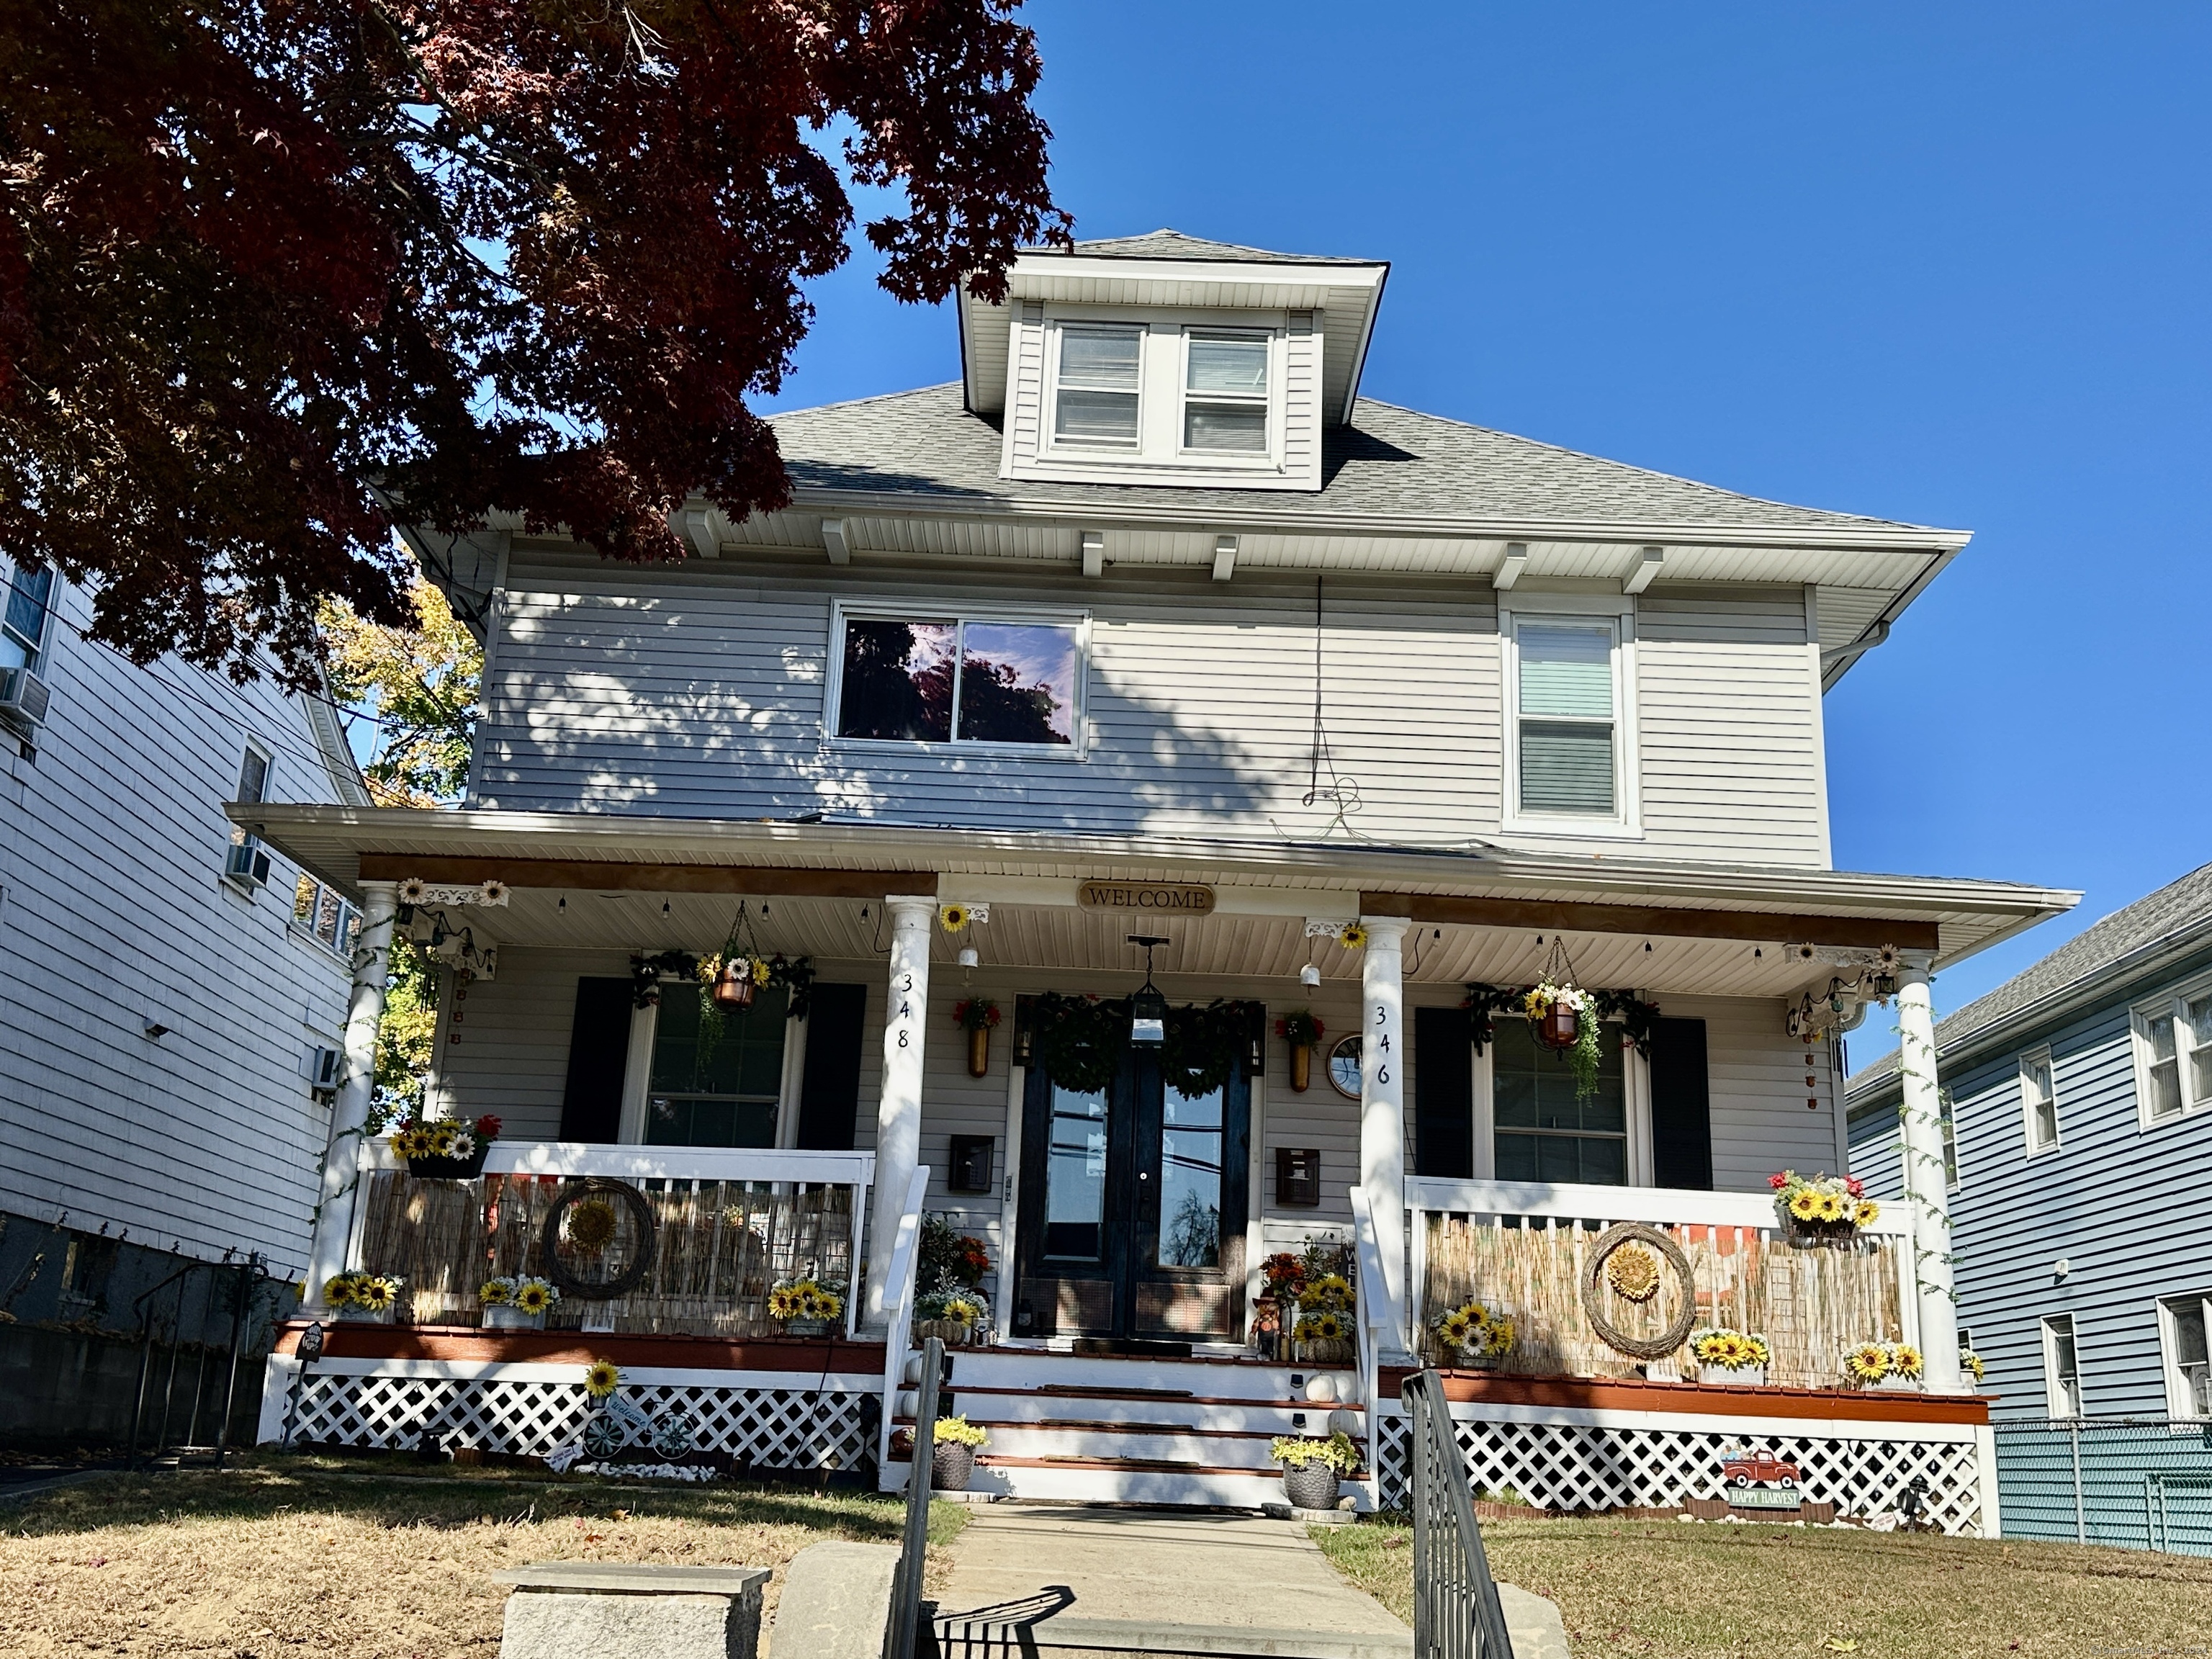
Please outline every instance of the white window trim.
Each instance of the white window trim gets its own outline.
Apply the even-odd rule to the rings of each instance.
[[[2139,1130],[2148,1133],[2184,1121],[2212,1107],[2212,1093],[2196,1100],[2190,1099],[2191,1060],[2196,1049],[2191,1046],[2185,1013],[2187,1002],[2212,992],[2212,974],[2173,987],[2171,990],[2135,1003],[2130,1010],[2130,1042],[2134,1069]],[[2170,1015],[2174,1023],[2177,1087],[2182,1095],[2182,1109],[2164,1116],[2154,1117],[2151,1113],[2150,1068],[2153,1061],[2148,1021]]]
[[[1626,1188],[1649,1188],[1656,1181],[1648,1060],[1633,1047],[1623,1048]],[[1473,1167],[1475,1180],[1496,1179],[1494,1038],[1471,1057],[1472,1120],[1474,1134]],[[1618,1020],[1601,1020],[1601,1030],[1616,1035],[1620,1028]],[[1519,1017],[1508,1012],[1497,1016],[1498,1024]]]
[[[1044,403],[1041,412],[1042,453],[1055,459],[1104,462],[1139,460],[1144,456],[1147,417],[1152,410],[1146,368],[1150,352],[1152,329],[1146,323],[1127,319],[1076,316],[1048,319],[1045,343]],[[1057,416],[1062,335],[1069,328],[1134,332],[1137,337],[1136,440],[1131,446],[1062,439],[1058,431]]]
[[[305,922],[296,915],[296,908],[287,919],[287,927],[294,937],[326,956],[349,964],[352,959],[351,951],[324,940],[313,924],[313,910]],[[343,939],[346,933],[347,912],[351,911],[357,927],[362,924],[359,908],[331,884],[305,871],[295,871],[295,905],[298,883],[303,878],[316,884],[318,908],[322,892],[331,891],[340,902],[338,936]]]
[[[2174,1312],[2174,1304],[2197,1301],[2203,1308],[2209,1338],[2212,1338],[2212,1291],[2202,1294],[2159,1297],[2154,1303],[2161,1360],[2161,1370],[2166,1387],[2168,1416],[2194,1421],[2208,1421],[2208,1413],[2197,1409],[2181,1370]]]
[[[58,568],[52,574],[40,616],[38,638],[29,643],[23,671],[37,676],[44,672],[48,647],[53,635],[62,577]],[[39,568],[41,562],[11,561],[0,576],[0,617],[3,617],[13,594],[13,585],[17,575],[27,569]]]
[[[2063,1126],[2060,1121],[2055,1056],[2048,1045],[2022,1053],[2018,1060],[2023,1139],[2026,1157],[2033,1158],[2047,1156],[2060,1150],[2063,1142]],[[2038,1146],[2033,1102],[2029,1095],[2028,1077],[2030,1066],[2039,1062],[2049,1082],[2053,1137],[2047,1145]]]
[[[1091,616],[1088,611],[957,603],[937,605],[909,599],[877,600],[856,598],[831,600],[821,735],[822,747],[832,750],[933,759],[984,757],[1078,762],[1088,759],[1091,745],[1087,691],[1092,641]],[[856,738],[838,735],[846,624],[850,620],[955,621],[1075,627],[1078,663],[1072,710],[1073,742],[1067,745],[981,741]]]
[[[1636,718],[1636,608],[1632,597],[1560,593],[1534,593],[1522,599],[1499,595],[1498,610],[1503,680],[1504,759],[1502,829],[1516,834],[1584,840],[1642,840],[1645,835],[1641,819],[1639,747]],[[1523,812],[1519,803],[1519,627],[1555,621],[1610,621],[1613,625],[1613,704],[1615,813],[1610,817]]]
[[[1174,453],[1178,464],[1202,466],[1226,465],[1239,470],[1279,470],[1282,459],[1285,403],[1282,384],[1285,368],[1284,330],[1267,326],[1193,323],[1182,325],[1178,340]],[[1194,398],[1188,384],[1190,346],[1194,335],[1261,339],[1267,344],[1267,386],[1261,399],[1234,394],[1203,394],[1195,399],[1200,403],[1261,404],[1265,410],[1266,446],[1259,452],[1229,452],[1195,450],[1186,446],[1188,407]]]
[[[2072,1313],[2041,1316],[2038,1325],[2041,1341],[2047,1414],[2055,1420],[2071,1420],[2087,1415],[2080,1355],[2079,1331]],[[2063,1324],[2071,1345],[2075,1361],[2075,1388],[2077,1401],[2067,1401],[2060,1386],[2060,1372],[2057,1363],[2058,1328]],[[2076,1411],[2077,1403],[2084,1409]]]

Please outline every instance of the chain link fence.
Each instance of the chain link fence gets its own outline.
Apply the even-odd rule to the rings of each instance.
[[[2212,1557],[2212,1421],[2136,1418],[1998,1423],[1994,1425],[2002,1535],[2009,1538],[2066,1540]]]

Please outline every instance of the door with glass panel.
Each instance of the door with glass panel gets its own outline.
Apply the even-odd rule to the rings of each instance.
[[[1054,1083],[1039,1065],[1027,1073],[1017,1237],[1016,1295],[1011,1323],[1015,1336],[1136,1337],[1231,1340],[1242,1334],[1250,1086],[1241,1062],[1224,1083],[1203,1095],[1188,1095],[1164,1081],[1155,1055],[1133,1050],[1107,1087],[1083,1092]]]

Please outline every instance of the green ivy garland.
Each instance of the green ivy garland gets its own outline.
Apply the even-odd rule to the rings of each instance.
[[[634,1006],[641,1009],[659,1004],[659,981],[664,976],[696,981],[702,958],[701,953],[669,950],[650,954],[633,955],[630,960]],[[792,1018],[803,1019],[808,1016],[816,971],[810,957],[788,958],[779,953],[769,958],[769,986],[785,989],[788,996],[787,1012]]]
[[[1625,1041],[1648,1060],[1660,1012],[1658,1004],[1637,998],[1632,991],[1599,990],[1589,993],[1597,1018],[1619,1020]],[[1504,1012],[1518,1012],[1531,987],[1511,988],[1479,983],[1468,983],[1462,1007],[1471,1012],[1472,1041],[1478,1054],[1483,1052],[1494,1038],[1494,1016]],[[1578,1031],[1578,1048],[1583,1040]]]
[[[1130,1011],[1128,1000],[1044,993],[1036,999],[1031,1014],[1036,1059],[1054,1085],[1079,1094],[1108,1090],[1118,1074],[1128,1041]],[[1249,1016],[1241,1004],[1218,1000],[1206,1006],[1169,1009],[1159,1062],[1164,1082],[1188,1097],[1201,1097],[1225,1085],[1234,1072],[1246,1038]]]
[[[1204,1007],[1190,1006],[1170,1010],[1167,1015],[1160,1065],[1163,1081],[1188,1097],[1201,1097],[1224,1085],[1234,1072],[1249,1018],[1239,1005],[1218,999]]]

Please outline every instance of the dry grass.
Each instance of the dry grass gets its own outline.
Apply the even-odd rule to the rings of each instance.
[[[898,1499],[777,1487],[686,1489],[513,1476],[487,1469],[424,1479],[410,1465],[257,1457],[234,1473],[106,1478],[0,1509],[0,1654],[39,1659],[49,1655],[204,1656],[208,1659],[283,1659],[320,1653],[356,1659],[495,1659],[505,1594],[487,1576],[502,1568],[551,1559],[769,1566],[778,1570],[767,1594],[772,1608],[787,1563],[805,1546],[830,1537],[895,1543],[904,1510]],[[947,1543],[967,1519],[962,1506],[939,1503],[932,1513],[932,1543]]]
[[[1482,1530],[1496,1575],[1559,1603],[1577,1656],[1650,1655],[1666,1659],[1829,1659],[1845,1652],[1873,1659],[1976,1659],[1983,1656],[2203,1654],[2212,1644],[2212,1560],[2072,1545],[1992,1541],[1795,1527],[1589,1521],[1486,1523]],[[1313,1529],[1317,1541],[1346,1578],[1410,1620],[1412,1568],[1408,1529],[1398,1524]]]

